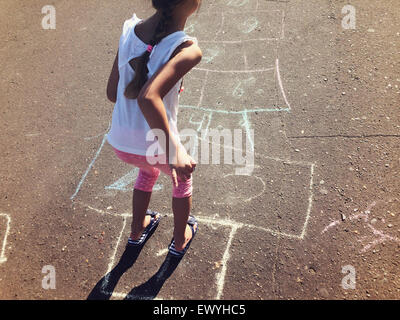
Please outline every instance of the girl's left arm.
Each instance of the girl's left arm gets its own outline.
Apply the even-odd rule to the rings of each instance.
[[[116,102],[117,98],[117,90],[119,79],[118,60],[118,55],[119,51],[118,51],[116,56],[114,62],[111,73],[110,74],[107,87],[107,96],[110,101],[114,103]]]

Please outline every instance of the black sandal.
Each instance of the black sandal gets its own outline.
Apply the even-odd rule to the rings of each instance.
[[[133,246],[139,246],[144,245],[147,240],[149,239],[156,229],[161,219],[161,215],[160,213],[149,210],[148,209],[146,215],[150,215],[151,219],[149,225],[146,227],[141,236],[138,240],[133,240],[129,237],[128,241],[128,245]],[[158,217],[157,219],[155,218]]]
[[[192,231],[192,237],[191,239],[186,246],[182,251],[179,251],[175,249],[175,242],[173,238],[168,248],[170,253],[175,256],[181,258],[183,257],[189,248],[191,243],[195,236],[197,232],[198,228],[198,223],[195,217],[194,216],[190,216],[188,221],[187,224],[188,224]],[[194,226],[196,226],[196,229],[194,229]]]

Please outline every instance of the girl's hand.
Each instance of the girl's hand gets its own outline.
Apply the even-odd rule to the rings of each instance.
[[[195,160],[183,149],[178,147],[176,152],[174,156],[170,159],[170,163],[169,165],[171,169],[173,181],[176,187],[178,186],[178,179],[177,181],[178,175],[181,180],[185,181],[190,179],[192,172],[195,170],[196,164]]]

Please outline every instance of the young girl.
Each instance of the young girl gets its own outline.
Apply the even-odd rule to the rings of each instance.
[[[160,214],[148,210],[152,189],[161,171],[171,176],[173,184],[173,192],[172,207],[174,215],[174,232],[169,251],[173,255],[182,256],[188,248],[197,230],[197,220],[190,215],[192,199],[192,176],[196,163],[187,153],[180,141],[177,127],[178,95],[181,91],[183,76],[201,61],[202,54],[195,38],[187,36],[183,30],[188,17],[198,9],[201,0],[151,0],[156,13],[144,21],[135,15],[124,23],[123,30],[119,43],[119,49],[108,81],[107,94],[109,100],[115,103],[112,119],[112,124],[107,139],[120,159],[139,168],[139,173],[134,187],[133,198],[133,218],[130,237],[128,241],[129,245],[143,245],[155,230],[161,218]],[[154,141],[147,141],[149,131],[155,132],[160,129],[165,138],[165,143],[159,147],[165,152],[145,156]]]

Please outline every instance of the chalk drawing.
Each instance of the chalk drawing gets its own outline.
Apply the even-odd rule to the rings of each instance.
[[[259,192],[258,193],[246,198],[240,197],[238,197],[238,200],[245,202],[250,202],[256,198],[261,196],[265,193],[266,189],[266,185],[264,180],[262,178],[255,175],[252,175],[252,177],[260,181],[262,185],[262,190]],[[233,174],[227,174],[222,177],[225,178],[231,176],[236,176]],[[226,202],[220,202],[216,201],[215,204],[223,205]]]
[[[117,190],[125,192],[129,192],[133,190],[133,184],[137,177],[139,172],[139,168],[135,168],[132,170],[124,176],[117,180],[117,181],[110,185],[105,187],[106,190]],[[153,191],[158,191],[163,189],[163,185],[161,184],[156,184],[153,189]]]
[[[209,63],[213,61],[220,53],[219,50],[212,48],[206,48],[204,53],[203,54],[202,61],[206,62],[204,63]]]
[[[255,30],[257,27],[259,23],[257,19],[255,17],[251,17],[242,24],[243,28],[242,32],[246,34],[251,32]]]
[[[372,240],[370,236],[362,236],[361,239],[356,240],[362,244],[365,243],[359,253],[364,253],[376,246],[389,241],[394,242],[400,243],[400,238],[384,233],[383,231],[376,228],[371,221],[372,220],[370,215],[372,208],[376,207],[377,203],[385,203],[393,201],[393,200],[398,201],[397,199],[390,199],[385,202],[382,200],[373,201],[373,202],[369,204],[365,210],[361,212],[356,214],[352,214],[349,218],[350,221],[362,221],[371,231],[373,235]],[[321,234],[325,233],[331,229],[343,223],[343,220],[335,220],[328,225],[322,230]]]
[[[248,2],[249,4],[249,0],[232,0],[228,1],[227,5],[230,6],[237,7],[241,7],[247,4]]]
[[[8,236],[10,231],[11,218],[8,214],[0,213],[0,217],[3,217],[6,221],[4,231],[4,235],[3,239],[0,239],[1,243],[2,243],[1,247],[0,256],[0,264],[3,263],[7,262],[7,258],[5,254]]]

